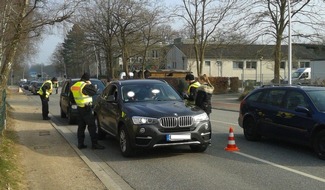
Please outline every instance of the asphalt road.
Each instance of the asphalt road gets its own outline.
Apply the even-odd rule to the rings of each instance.
[[[284,189],[288,190],[299,189],[324,189],[325,181],[325,162],[318,159],[310,148],[306,147],[301,147],[296,145],[270,139],[266,139],[260,142],[250,142],[245,140],[242,130],[237,123],[238,112],[221,110],[213,110],[211,117],[213,130],[212,141],[212,146],[208,148],[205,153],[192,153],[188,147],[179,147],[155,149],[150,151],[143,152],[133,158],[125,158],[120,154],[118,144],[115,140],[108,138],[100,142],[107,148],[102,151],[93,151],[86,149],[80,151],[80,155],[85,158],[87,162],[104,184],[113,179],[116,186],[122,189],[133,189],[150,190],[157,189],[161,190],[166,189],[256,189]],[[67,120],[60,118],[59,105],[59,95],[53,94],[50,99],[50,114],[55,117],[52,121],[63,134],[71,144],[76,143],[76,135],[77,125],[67,125]],[[227,146],[230,126],[234,129],[235,139],[236,144],[240,150],[236,152],[230,152],[223,150]],[[100,173],[105,173],[111,178],[106,178]],[[34,96],[36,102],[40,101],[38,96]],[[89,135],[86,135],[87,140],[90,145]]]

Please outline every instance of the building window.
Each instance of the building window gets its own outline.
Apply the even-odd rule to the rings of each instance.
[[[158,51],[156,50],[152,50],[152,57],[154,58],[158,58]]]
[[[177,65],[176,62],[173,62],[173,64],[172,68],[175,69]]]
[[[257,62],[255,61],[246,61],[246,68],[249,69],[256,69],[257,67]]]
[[[285,69],[286,67],[286,62],[285,61],[281,61],[280,63],[280,67],[281,69]]]
[[[305,68],[310,67],[310,62],[300,62],[300,68]]]
[[[244,65],[243,61],[233,61],[233,68],[236,69],[243,69],[243,65]]]
[[[205,61],[205,66],[210,66],[211,62],[209,61]]]

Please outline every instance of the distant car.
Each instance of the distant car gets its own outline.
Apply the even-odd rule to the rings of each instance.
[[[32,81],[29,83],[28,90],[31,91],[33,86],[33,85],[37,83],[39,81]]]
[[[76,118],[78,114],[77,110],[77,106],[72,97],[72,95],[70,89],[73,84],[74,84],[81,79],[80,78],[76,79],[68,79],[62,82],[62,87],[60,95],[60,110],[61,118],[68,118],[68,123],[71,124],[75,124],[76,122]],[[93,96],[93,100],[95,100],[98,95],[102,92],[105,87],[104,83],[100,80],[92,78],[90,80],[93,85],[97,88],[97,94]]]
[[[28,90],[30,82],[31,81],[26,81],[28,82],[23,83],[21,87],[25,90]]]
[[[133,79],[129,80],[111,81],[103,92],[96,100],[94,107],[94,112],[98,129],[99,137],[108,134],[119,140],[120,150],[123,156],[131,156],[135,154],[137,149],[153,148],[157,147],[187,145],[195,152],[204,152],[210,144],[211,138],[211,126],[209,118],[205,112],[198,107],[186,105],[184,101],[176,91],[165,81],[150,79]]]
[[[241,101],[238,122],[243,129],[245,138],[251,141],[260,140],[262,136],[276,138],[292,142],[311,146],[314,150],[319,158],[325,159],[325,87],[292,86],[265,86],[254,90]]]
[[[44,82],[35,82],[37,83],[33,83],[31,89],[31,93],[35,95],[39,94],[37,92],[41,87],[43,83]]]

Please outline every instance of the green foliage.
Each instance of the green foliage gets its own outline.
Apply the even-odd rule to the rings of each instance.
[[[62,54],[64,62],[65,66],[66,64],[67,76],[70,78],[80,77],[84,71],[83,69],[84,69],[88,68],[89,62],[89,55],[94,53],[93,52],[93,48],[91,49],[92,53],[87,53],[91,50],[89,50],[90,46],[87,46],[86,41],[86,37],[84,32],[80,27],[80,26],[76,24],[72,27],[71,31],[68,32],[67,36],[64,41],[63,46]],[[84,70],[88,73],[90,71]]]

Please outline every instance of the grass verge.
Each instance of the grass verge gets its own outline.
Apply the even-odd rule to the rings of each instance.
[[[23,176],[19,166],[18,157],[18,151],[16,145],[18,139],[17,134],[14,130],[13,120],[8,111],[7,114],[7,127],[2,133],[2,135],[0,132],[0,190],[22,189],[21,183],[22,176]]]

